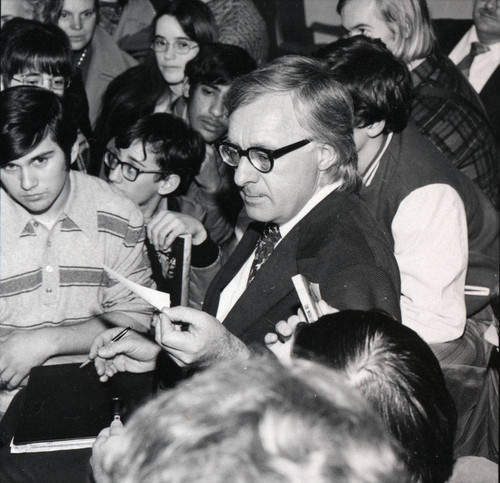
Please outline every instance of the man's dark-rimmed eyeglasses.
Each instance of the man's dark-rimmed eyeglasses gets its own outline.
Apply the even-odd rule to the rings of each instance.
[[[239,165],[240,161],[243,156],[247,157],[254,168],[263,173],[269,173],[273,168],[275,160],[308,144],[312,141],[308,139],[304,139],[278,149],[272,150],[263,148],[251,147],[244,150],[233,144],[226,141],[218,142],[218,149],[223,161],[230,166],[235,167]]]
[[[123,177],[129,181],[134,182],[140,174],[168,174],[168,171],[158,171],[142,170],[128,163],[124,162],[113,152],[107,149],[104,155],[104,161],[111,171],[112,170],[119,166],[121,167]]]

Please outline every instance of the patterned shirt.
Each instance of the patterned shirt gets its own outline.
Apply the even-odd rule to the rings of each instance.
[[[412,116],[421,134],[425,135],[455,166],[478,185],[495,205],[498,206],[498,176],[499,162],[493,134],[486,120],[482,105],[477,94],[452,62],[441,52],[436,51],[430,55],[412,71],[412,78],[416,93],[412,106]],[[441,88],[452,94],[447,97],[440,95],[428,95],[418,91],[424,87]]]
[[[0,342],[14,329],[30,329],[75,324],[95,315],[112,312],[123,312],[144,325],[149,326],[152,310],[150,306],[121,285],[109,279],[102,265],[106,264],[124,276],[142,285],[152,286],[151,271],[144,244],[143,216],[133,203],[115,192],[102,180],[72,170],[69,175],[71,184],[70,196],[64,211],[50,231],[27,211],[12,200],[2,188],[0,195],[1,236],[0,279]]]

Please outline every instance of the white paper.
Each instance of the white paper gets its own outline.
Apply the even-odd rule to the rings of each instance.
[[[139,285],[122,276],[112,269],[103,264],[104,269],[116,280],[124,285],[137,295],[160,311],[165,307],[170,307],[170,294]]]

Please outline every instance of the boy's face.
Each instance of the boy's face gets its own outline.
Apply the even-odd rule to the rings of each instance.
[[[135,202],[141,208],[146,207],[153,203],[158,203],[160,195],[158,189],[160,181],[157,181],[157,175],[152,173],[140,173],[134,181],[130,181],[123,176],[124,170],[130,170],[130,165],[140,171],[162,171],[156,161],[156,156],[147,145],[144,152],[143,143],[139,140],[135,140],[128,148],[124,149],[112,148],[110,149],[120,160],[124,164],[119,164],[109,172],[108,179],[109,183],[120,191],[128,198]]]
[[[230,87],[229,85],[216,85],[198,84],[194,88],[188,100],[188,110],[189,122],[192,127],[201,134],[206,143],[212,143],[227,133],[228,121],[224,106],[224,99],[226,94]]]
[[[70,192],[68,165],[65,154],[49,134],[32,152],[3,166],[0,170],[0,180],[3,187],[14,200],[32,214],[50,218],[62,210]]]

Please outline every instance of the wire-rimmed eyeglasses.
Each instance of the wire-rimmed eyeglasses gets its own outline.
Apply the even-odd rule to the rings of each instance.
[[[69,86],[71,82],[69,78],[62,76],[44,76],[44,74],[38,73],[27,73],[25,74],[20,74],[11,78],[18,82],[19,82],[23,85],[32,86],[44,87],[45,79],[48,79],[50,83],[50,89],[55,90],[63,90]]]
[[[151,46],[152,50],[157,53],[161,53],[167,51],[170,46],[172,46],[173,50],[176,54],[182,55],[186,55],[193,49],[199,46],[195,41],[180,39],[176,40],[171,43],[161,36],[156,36]]]

